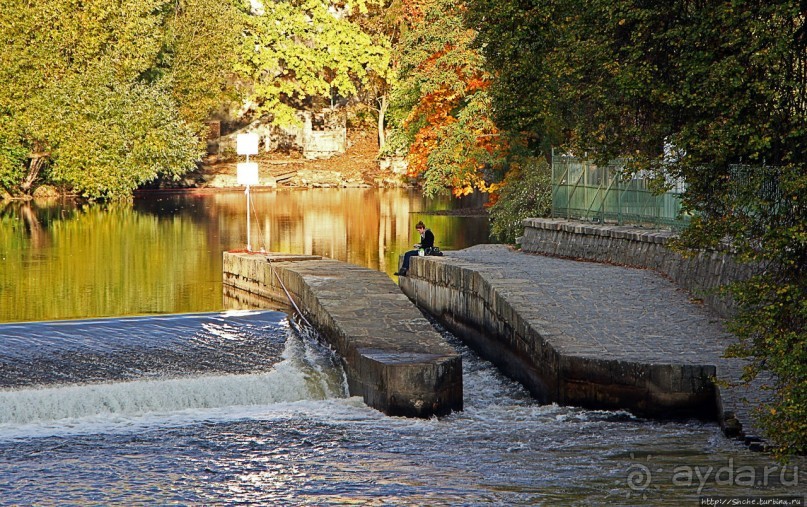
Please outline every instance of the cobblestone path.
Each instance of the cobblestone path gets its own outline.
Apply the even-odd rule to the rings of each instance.
[[[502,287],[508,298],[516,298],[526,302],[572,343],[555,343],[563,352],[583,356],[661,364],[711,364],[716,366],[718,379],[734,385],[739,381],[744,361],[722,357],[726,347],[736,339],[725,330],[721,320],[706,307],[671,281],[652,271],[592,262],[571,260],[518,252],[503,245],[479,245],[465,250],[446,252],[446,256],[459,260],[497,280],[497,287]],[[724,412],[733,413],[741,425],[748,441],[754,441],[759,433],[752,422],[751,411],[763,401],[765,393],[758,388],[761,381],[750,387],[720,387],[720,394]]]

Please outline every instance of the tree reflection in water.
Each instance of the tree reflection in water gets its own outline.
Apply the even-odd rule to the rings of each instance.
[[[81,205],[68,200],[7,204],[0,209],[0,322],[222,310],[221,255],[224,250],[246,248],[246,200],[242,191],[209,193],[155,193],[140,195],[131,203],[111,205]],[[484,196],[456,200],[447,198],[427,200],[415,192],[396,189],[283,189],[252,192],[252,249],[319,255],[391,273],[396,270],[398,257],[416,241],[414,223],[423,219],[435,233],[438,245],[444,250],[457,249],[488,241],[488,222],[485,215],[433,214],[441,210],[478,209],[484,201]]]

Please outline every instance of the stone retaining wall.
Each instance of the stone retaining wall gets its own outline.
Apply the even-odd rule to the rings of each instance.
[[[251,301],[266,301],[267,306],[289,305],[286,290],[305,316],[342,358],[351,395],[363,397],[365,403],[389,415],[428,417],[462,409],[463,398],[461,357],[434,329],[431,324],[384,273],[320,257],[273,254],[225,253],[223,263],[225,296],[239,298],[238,292],[245,293]]]
[[[531,218],[524,220],[525,231],[520,243],[523,252],[544,254],[577,259],[584,259],[655,270],[669,277],[678,285],[700,298],[721,317],[730,317],[735,309],[731,300],[716,293],[716,289],[729,282],[747,279],[754,273],[754,266],[737,263],[729,251],[701,251],[688,258],[668,248],[668,243],[677,236],[669,231],[651,230],[632,227],[592,224],[555,219]]]

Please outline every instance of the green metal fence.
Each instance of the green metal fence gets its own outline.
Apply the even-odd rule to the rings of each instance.
[[[623,176],[624,165],[619,161],[614,161],[604,166],[596,166],[589,161],[570,156],[552,154],[552,216],[559,217],[622,224],[626,223],[648,225],[678,229],[685,227],[689,218],[681,215],[681,206],[680,195],[684,190],[683,182],[670,182],[674,188],[660,195],[651,190],[649,180],[639,175]]]

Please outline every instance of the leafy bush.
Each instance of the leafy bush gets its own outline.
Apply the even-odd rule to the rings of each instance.
[[[548,162],[543,158],[530,158],[523,163],[515,164],[508,173],[504,180],[497,200],[490,208],[491,226],[491,238],[506,243],[515,243],[517,237],[523,233],[522,221],[526,218],[548,216],[551,210],[551,168]]]
[[[28,151],[22,144],[20,140],[20,136],[9,114],[0,109],[0,189],[11,190],[21,181],[25,173],[24,168],[24,164],[27,157]]]
[[[738,259],[765,268],[750,279],[734,283],[725,288],[738,305],[738,314],[727,323],[729,330],[740,340],[726,351],[729,356],[747,358],[749,362],[744,373],[744,380],[751,380],[764,370],[772,373],[772,379],[765,383],[765,389],[775,391],[770,402],[755,408],[758,420],[776,455],[807,454],[807,207],[803,198],[807,193],[807,174],[804,163],[780,166],[737,166],[728,171],[724,177],[705,181],[714,171],[701,175],[700,184],[709,189],[718,189],[698,207],[702,212],[693,218],[690,226],[682,235],[683,244],[689,248],[714,247],[728,237]]]

